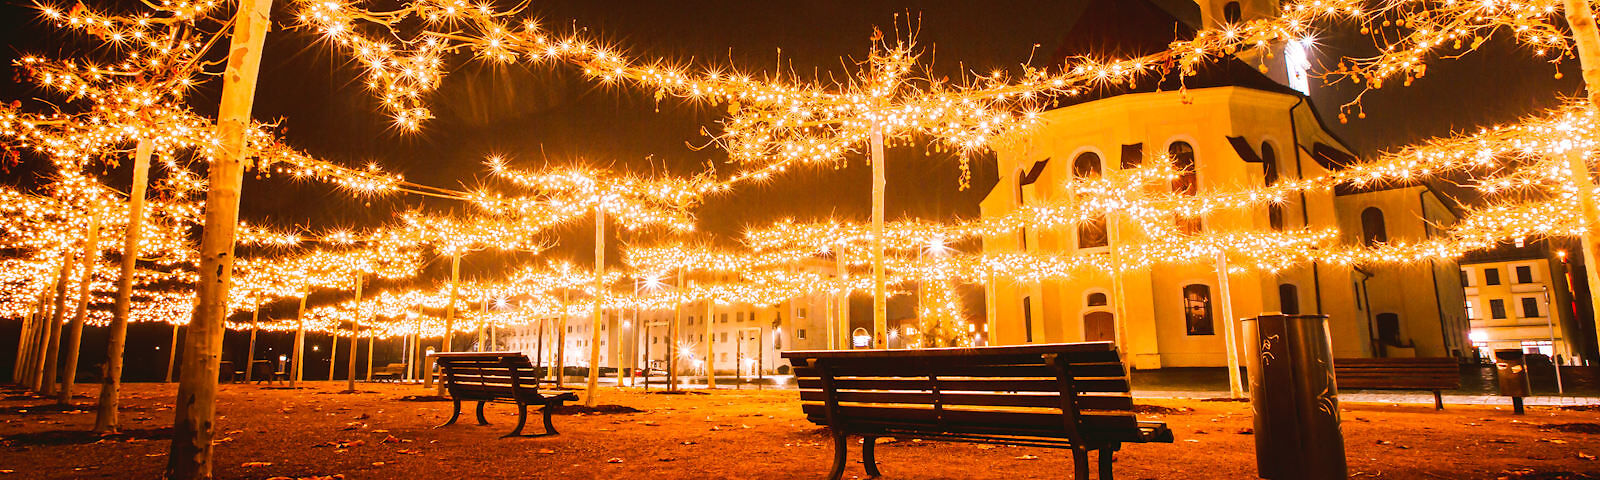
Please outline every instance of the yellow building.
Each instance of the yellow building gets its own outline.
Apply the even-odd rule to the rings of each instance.
[[[1260,59],[1231,59],[1201,68],[1197,75],[1092,92],[1042,115],[1044,125],[1024,140],[997,150],[1000,181],[980,205],[984,217],[1004,215],[1023,205],[1062,198],[1066,181],[1164,158],[1190,173],[1172,185],[1178,193],[1193,194],[1325,174],[1357,160],[1348,148],[1325,128],[1302,88],[1300,46],[1289,45],[1266,66],[1277,78],[1259,72]],[[1219,288],[1213,264],[1161,265],[1123,275],[1126,320],[1118,322],[1109,275],[1098,275],[1028,284],[1000,281],[990,286],[989,319],[991,344],[1113,340],[1119,327],[1127,330],[1125,350],[1135,368],[1225,366],[1223,319],[1216,314]],[[1265,312],[1328,313],[1335,356],[1451,356],[1466,350],[1466,316],[1453,262],[1362,271],[1313,263],[1274,274],[1252,273],[1231,275],[1232,311],[1240,318]],[[1435,233],[1433,225],[1449,225],[1455,217],[1439,195],[1424,185],[1375,190],[1308,193],[1282,205],[1246,212],[1225,212],[1181,227],[1192,232],[1339,227],[1348,242],[1418,240]],[[1276,13],[1274,2],[1162,2],[1161,7],[1146,0],[1099,0],[1090,3],[1059,46],[1064,53],[1138,55],[1165,49],[1174,32],[1190,36],[1203,15],[1212,24],[1214,15],[1245,19]],[[1031,230],[984,239],[985,251],[1018,251],[1088,255],[1106,255],[1108,233],[1102,224],[1050,231]],[[1127,221],[1115,233],[1119,241],[1134,244],[1147,241],[1143,230]]]
[[[1543,241],[1524,244],[1509,244],[1493,250],[1472,253],[1461,261],[1460,281],[1465,291],[1466,308],[1471,328],[1469,337],[1480,358],[1492,358],[1493,351],[1499,349],[1516,349],[1558,358],[1572,365],[1583,359],[1581,345],[1573,345],[1568,339],[1581,337],[1576,308],[1569,282],[1566,250],[1552,247]]]

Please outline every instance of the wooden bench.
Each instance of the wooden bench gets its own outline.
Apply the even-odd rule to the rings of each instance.
[[[404,374],[406,365],[403,363],[390,363],[373,371],[371,377],[373,381],[380,381],[384,380],[393,381],[399,381]]]
[[[1113,452],[1123,443],[1173,442],[1173,434],[1162,422],[1141,422],[1135,417],[1127,372],[1114,345],[1108,342],[911,350],[784,351],[783,356],[793,364],[804,412],[811,422],[830,427],[835,448],[830,480],[842,478],[846,461],[848,435],[863,436],[863,462],[867,475],[880,476],[874,457],[875,438],[886,436],[1073,449],[1076,479],[1088,478],[1088,451],[1098,450],[1100,479],[1112,479]]]
[[[1343,389],[1424,390],[1431,390],[1435,398],[1436,409],[1443,410],[1441,390],[1452,390],[1460,388],[1461,374],[1458,361],[1453,358],[1338,358],[1333,360],[1337,387]]]
[[[547,396],[539,393],[539,379],[529,359],[519,352],[463,352],[459,353],[437,353],[430,355],[439,365],[441,378],[454,403],[454,410],[449,420],[439,427],[453,425],[460,415],[462,400],[478,401],[476,413],[479,425],[488,425],[483,409],[486,402],[496,401],[516,403],[519,411],[518,423],[512,432],[501,438],[520,436],[526,421],[528,405],[540,405],[546,432],[538,436],[558,434],[553,426],[551,417],[554,408],[559,408],[564,402],[579,400],[575,393],[568,392]]]

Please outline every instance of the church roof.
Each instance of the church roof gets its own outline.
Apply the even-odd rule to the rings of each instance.
[[[1190,0],[1089,0],[1070,27],[1056,45],[1052,64],[1061,65],[1068,57],[1085,56],[1097,59],[1128,58],[1153,54],[1166,50],[1172,41],[1193,39],[1199,19],[1198,5]],[[1214,87],[1233,86],[1300,96],[1299,92],[1268,77],[1249,64],[1230,56],[1225,59],[1200,65],[1194,75],[1181,78],[1176,69],[1157,79],[1155,74],[1139,79],[1132,89],[1126,85],[1097,87],[1083,95],[1062,99],[1063,106],[1108,98],[1124,94]]]

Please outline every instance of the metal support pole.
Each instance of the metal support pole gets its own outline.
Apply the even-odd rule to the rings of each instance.
[[[1547,320],[1547,325],[1549,336],[1551,343],[1551,354],[1550,358],[1555,372],[1555,377],[1558,389],[1558,395],[1564,396],[1564,385],[1562,380],[1561,367],[1560,362],[1556,361],[1556,338],[1555,331],[1553,327],[1553,310],[1551,307],[1548,286],[1541,286],[1542,293],[1545,301],[1545,310],[1543,313]]]

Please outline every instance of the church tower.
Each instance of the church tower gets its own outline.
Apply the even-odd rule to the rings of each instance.
[[[1275,81],[1299,91],[1303,94],[1309,94],[1309,83],[1306,73],[1310,66],[1308,44],[1298,41],[1270,45],[1266,50],[1270,55],[1254,49],[1239,52],[1236,56],[1246,63],[1259,69],[1265,65],[1265,74]],[[1281,12],[1280,0],[1195,0],[1200,7],[1202,18],[1202,28],[1225,28],[1229,25],[1252,20],[1277,17]]]

